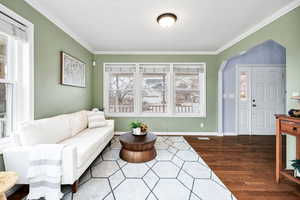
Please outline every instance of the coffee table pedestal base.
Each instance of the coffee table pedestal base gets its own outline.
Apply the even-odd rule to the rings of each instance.
[[[153,160],[156,156],[157,154],[155,148],[150,149],[145,151],[134,151],[128,150],[124,148],[122,148],[120,152],[120,158],[130,163],[140,163],[147,162]]]

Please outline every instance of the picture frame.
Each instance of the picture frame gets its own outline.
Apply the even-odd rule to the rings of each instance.
[[[86,63],[78,59],[63,51],[60,52],[61,64],[61,84],[64,85],[76,87],[85,88],[86,86]]]

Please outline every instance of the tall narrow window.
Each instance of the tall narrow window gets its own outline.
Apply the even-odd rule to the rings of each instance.
[[[13,92],[13,84],[12,78],[13,72],[7,65],[8,55],[8,42],[9,38],[5,35],[4,34],[0,34],[0,86],[0,138],[7,137],[10,133],[12,129],[12,114]]]
[[[248,76],[247,72],[240,72],[240,100],[243,101],[247,101],[248,97]]]
[[[109,112],[112,113],[133,113],[134,111],[134,102],[135,104],[134,95],[134,74],[136,70],[135,66],[129,65],[115,65],[113,66],[111,65],[106,67],[105,71],[109,73]]]
[[[188,113],[199,114],[203,112],[205,108],[203,107],[204,103],[204,70],[201,66],[197,65],[174,65],[175,93],[175,100],[174,108],[176,113]]]
[[[7,16],[0,13],[0,138],[8,137],[16,130],[21,123],[33,119],[33,112],[32,77],[33,71],[30,64],[30,55],[28,37],[28,30],[26,26]]]
[[[168,65],[141,65],[140,67],[140,71],[142,79],[141,97],[142,99],[142,112],[149,113],[167,113],[168,111],[168,74],[170,70]]]

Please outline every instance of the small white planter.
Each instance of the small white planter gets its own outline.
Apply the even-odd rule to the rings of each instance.
[[[294,177],[300,177],[300,173],[298,169],[297,171],[295,168],[294,173]]]
[[[132,129],[132,134],[135,135],[141,135],[141,128],[136,128]]]

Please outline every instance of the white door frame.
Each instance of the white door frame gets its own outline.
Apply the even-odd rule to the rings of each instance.
[[[239,64],[237,65],[236,66],[236,76],[235,74],[236,80],[236,86],[235,90],[236,92],[235,98],[236,102],[235,106],[236,110],[235,127],[235,131],[236,135],[239,135],[239,102],[239,94],[238,96],[239,90],[239,72],[241,68],[249,69],[250,68],[256,68],[256,67],[260,69],[275,69],[282,68],[283,70],[283,76],[284,74],[283,80],[284,94],[286,94],[286,66],[282,64]],[[286,111],[286,98],[284,98],[284,111]],[[256,135],[256,133],[249,132],[251,133],[248,135]],[[276,133],[271,133],[269,134],[264,134],[267,135],[273,135]],[[252,102],[250,100],[249,105],[252,108],[251,106]],[[253,89],[250,89],[250,96],[251,94],[251,90]],[[248,123],[251,125],[251,122]],[[251,120],[251,118],[248,119]]]
[[[228,61],[226,60],[225,62],[224,60],[220,67],[218,74],[218,135],[220,136],[224,136],[223,125],[223,72],[226,66]]]

